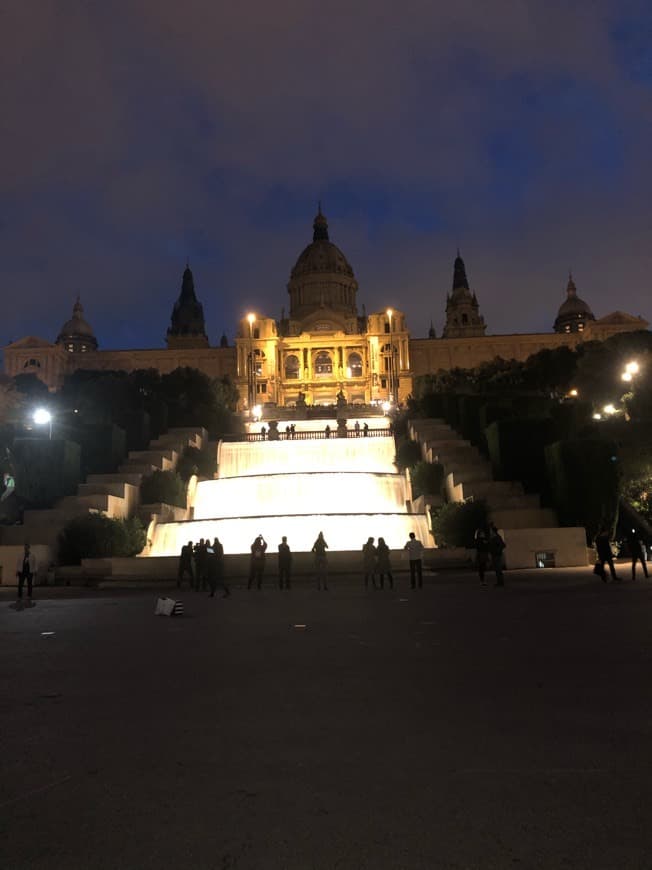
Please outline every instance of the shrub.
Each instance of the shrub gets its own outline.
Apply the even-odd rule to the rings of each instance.
[[[439,463],[430,463],[423,461],[418,461],[411,469],[410,473],[413,497],[416,498],[421,495],[438,495],[442,492],[444,480],[444,467]]]
[[[66,565],[80,564],[83,558],[103,558],[115,556],[133,556],[140,552],[146,543],[146,533],[137,517],[125,520],[113,519],[97,513],[73,518],[66,524],[59,536],[59,563]]]
[[[171,471],[163,471],[157,470],[142,479],[140,489],[141,502],[145,504],[163,503],[182,507],[186,507],[186,494],[187,482],[183,480],[178,473]]]
[[[613,530],[617,518],[620,481],[620,471],[615,443],[604,439],[582,439],[555,442],[545,448],[546,464],[554,503],[562,525],[585,527],[588,541],[593,541],[601,526],[606,526]]]
[[[449,503],[438,509],[432,511],[432,522],[435,539],[437,546],[473,548],[475,532],[479,526],[488,524],[488,508],[484,499],[471,502],[457,503]]]
[[[419,443],[415,441],[404,441],[398,445],[396,453],[395,462],[398,469],[402,471],[408,468],[412,468],[415,464],[421,460],[421,449]]]
[[[553,421],[549,418],[524,418],[503,420],[492,423],[485,431],[494,480],[516,480],[522,482],[526,491],[544,494],[547,490],[547,479],[544,449],[553,439]]]
[[[176,471],[183,481],[187,481],[193,474],[197,474],[199,477],[212,478],[217,468],[217,460],[215,446],[208,448],[200,449],[190,446],[186,447],[178,461]]]

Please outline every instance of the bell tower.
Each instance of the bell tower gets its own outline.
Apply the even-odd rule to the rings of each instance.
[[[486,330],[484,319],[479,313],[479,307],[475,293],[470,290],[464,262],[458,250],[454,265],[454,271],[452,291],[447,295],[446,312],[446,323],[442,334],[443,338],[483,337]]]

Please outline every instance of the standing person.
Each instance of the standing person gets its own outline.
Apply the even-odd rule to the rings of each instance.
[[[495,525],[492,522],[489,527],[489,536],[488,547],[491,558],[492,566],[495,572],[496,578],[495,586],[505,586],[503,573],[505,566],[504,550],[506,545]]]
[[[393,576],[390,561],[390,550],[383,537],[379,537],[377,549],[377,568],[379,576],[380,588],[384,589],[384,575],[387,574],[390,589],[393,589]]]
[[[356,421],[354,427],[355,433],[355,437],[359,437],[360,433],[360,425],[358,421]]]
[[[24,584],[27,580],[27,594],[28,602],[32,602],[33,580],[38,568],[37,559],[31,551],[29,543],[25,543],[23,554],[18,557],[16,567],[16,573],[18,580],[18,600],[22,602]]]
[[[608,527],[602,527],[595,539],[595,545],[597,553],[597,559],[601,569],[601,575],[603,582],[607,582],[606,574],[604,566],[608,564],[612,580],[615,582],[622,582],[616,574],[613,562],[613,553],[611,547],[609,531]]]
[[[410,532],[409,539],[403,549],[408,551],[410,570],[411,589],[415,589],[417,584],[420,589],[423,585],[423,577],[422,558],[424,549],[422,543],[417,539],[414,532]]]
[[[327,439],[330,438],[331,434],[331,429],[328,423],[325,428],[325,435]]]
[[[367,422],[365,422],[363,426],[363,436],[366,437],[368,436],[369,428],[369,426]]]
[[[194,548],[195,564],[195,590],[197,591],[206,589],[208,584],[207,571],[207,557],[208,539],[201,538],[199,542]]]
[[[291,437],[293,440],[295,437],[296,428],[294,423],[292,423],[290,427],[290,431]]]
[[[265,563],[265,553],[268,546],[261,533],[254,541],[251,546],[251,562],[248,589],[250,589],[255,578],[258,590],[261,589]]]
[[[266,425],[262,425],[260,430],[263,442],[266,438],[267,430],[265,426]]]
[[[282,589],[284,588],[289,589],[291,585],[291,568],[292,556],[290,548],[287,542],[287,537],[283,535],[281,543],[278,546],[278,566],[279,588]]]
[[[637,534],[635,529],[631,529],[626,536],[632,562],[632,580],[636,580],[636,565],[637,561],[641,562],[642,567],[645,578],[649,577],[646,560],[646,549],[644,544]]]
[[[476,566],[482,587],[487,585],[485,575],[489,560],[489,537],[487,527],[481,526],[476,530],[474,538],[476,553]]]
[[[207,547],[206,554],[208,583],[210,588],[210,597],[214,597],[217,586],[221,586],[223,590],[223,597],[230,597],[230,591],[225,581],[224,574],[224,553],[223,546],[216,536],[211,547]]]
[[[192,562],[193,550],[193,542],[189,541],[188,543],[182,546],[179,559],[177,583],[177,587],[181,587],[185,575],[189,574],[189,584],[192,589],[194,585],[194,575]]]
[[[376,582],[375,576],[377,567],[376,560],[377,553],[373,537],[369,537],[367,541],[363,546],[362,550],[363,558],[364,581],[365,589],[368,587],[370,577],[374,588],[378,588]]]
[[[323,589],[328,591],[327,580],[327,560],[326,549],[328,549],[328,545],[324,538],[323,532],[320,531],[317,538],[312,547],[312,551],[315,555],[315,569],[318,592],[321,588],[323,582]]]
[[[291,436],[291,432],[290,425],[288,424],[285,429],[286,440],[289,440]]]

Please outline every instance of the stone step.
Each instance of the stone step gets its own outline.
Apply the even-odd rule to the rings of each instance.
[[[125,498],[127,483],[121,481],[119,482],[85,483],[78,485],[78,496],[107,495],[111,495],[118,498]]]
[[[89,485],[101,485],[115,483],[126,484],[135,486],[139,486],[142,479],[142,474],[138,473],[121,473],[117,472],[108,474],[89,474],[85,482]]]
[[[120,474],[131,475],[151,475],[154,471],[162,469],[147,463],[137,463],[125,463],[119,466],[118,471]]]

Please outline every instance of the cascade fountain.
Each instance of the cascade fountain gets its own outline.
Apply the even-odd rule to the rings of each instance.
[[[410,513],[409,481],[394,467],[395,443],[388,429],[386,434],[365,437],[296,439],[220,442],[218,446],[218,477],[197,484],[192,505],[192,520],[161,523],[155,527],[149,556],[175,556],[188,540],[219,537],[227,554],[248,553],[255,537],[262,533],[273,551],[284,534],[295,552],[310,551],[319,532],[323,531],[330,550],[359,550],[368,537],[383,537],[391,549],[402,548],[412,530],[427,548],[432,545],[426,515]],[[320,425],[328,422],[335,431],[336,421],[320,421]],[[278,427],[283,432],[285,423]]]

